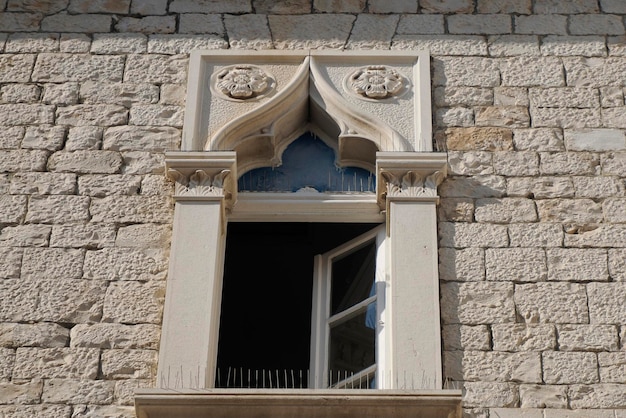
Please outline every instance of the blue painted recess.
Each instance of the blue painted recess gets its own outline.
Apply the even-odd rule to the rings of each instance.
[[[306,133],[290,144],[284,152],[282,159],[284,163],[278,167],[264,167],[251,170],[238,179],[238,191],[261,192],[295,192],[299,190],[312,188],[319,192],[360,193],[374,193],[376,183],[374,174],[364,169],[356,167],[347,167],[341,168],[335,165],[335,152],[321,140],[317,138],[311,133]]]

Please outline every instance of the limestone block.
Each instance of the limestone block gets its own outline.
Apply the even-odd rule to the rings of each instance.
[[[485,198],[476,200],[476,206],[474,215],[477,222],[494,223],[529,222],[534,222],[538,219],[534,203],[531,199],[517,198]]]
[[[583,224],[588,224],[599,223],[603,221],[602,206],[590,199],[553,199],[549,200],[539,200],[535,202],[539,216],[540,222],[557,222]]]
[[[88,35],[75,33],[61,33],[59,42],[60,44],[59,48],[60,52],[67,53],[84,53],[89,52],[91,43],[91,39]]]
[[[604,383],[626,383],[626,352],[616,352],[612,353],[598,353],[598,360],[600,368],[599,372],[600,374],[600,381]]]
[[[442,329],[442,339],[443,337],[444,350],[481,350],[486,351],[490,349],[490,335],[488,327],[485,325],[470,326],[453,324],[454,325],[444,325]]]
[[[481,176],[484,178],[492,179],[496,176],[485,176],[489,174],[493,174],[492,157],[492,153],[483,151],[450,151],[448,154],[449,174],[454,175],[464,175]]]
[[[549,15],[514,16],[515,32],[522,34],[528,34],[547,35],[552,34],[563,35],[567,34],[567,16],[555,14],[551,14]]]
[[[18,348],[15,357],[15,367],[13,373],[13,379],[54,378],[95,379],[97,375],[99,362],[100,353],[98,349],[84,348]]]
[[[117,404],[134,406],[135,391],[140,388],[150,388],[154,386],[151,380],[147,379],[134,379],[130,380],[119,380],[115,381],[114,396]]]
[[[559,385],[530,385],[524,384],[519,387],[520,404],[521,408],[567,408],[568,404],[567,399],[567,387]]]
[[[69,130],[67,139],[65,145],[65,150],[69,151],[84,150],[95,150],[100,148],[102,141],[103,128],[94,126],[82,126],[80,127],[71,127]]]
[[[78,188],[79,194],[96,197],[103,197],[111,195],[134,195],[138,194],[141,184],[141,177],[132,175],[81,175],[78,180]]]
[[[64,105],[74,105],[78,103],[79,94],[78,93],[79,90],[78,83],[74,82],[69,82],[60,84],[46,83],[44,86],[44,92],[42,101],[47,104]]]
[[[134,33],[127,33],[111,34],[107,33],[105,34],[94,34],[94,39],[91,48],[91,52],[97,54],[113,54],[136,53],[145,53],[147,50],[147,39],[146,35]]]
[[[122,152],[123,164],[122,169],[122,173],[127,174],[148,174],[163,173],[165,164],[164,158],[164,154],[157,154],[139,151],[128,151],[126,152]]]
[[[70,0],[68,11],[73,14],[96,13],[100,13],[125,14],[129,13],[131,0],[119,0],[115,1],[103,0],[91,0],[86,2],[81,0]]]
[[[141,282],[131,281],[111,282],[106,292],[103,313],[103,321],[108,322],[131,323],[150,323],[157,324],[161,322],[162,311],[165,291],[164,284],[160,281]]]
[[[130,110],[130,125],[170,126],[182,128],[184,111],[183,106],[164,105],[135,105]]]
[[[93,224],[92,223],[81,225],[61,225],[53,227],[50,242],[50,247],[87,248],[99,248],[110,247],[114,245],[116,234],[116,227],[112,224],[105,224],[99,223]]]
[[[507,194],[510,196],[534,197],[536,199],[574,197],[574,186],[571,178],[567,177],[514,177],[507,179]]]
[[[532,4],[530,0],[478,0],[477,9],[478,13],[504,13],[527,14],[532,14]]]
[[[618,128],[622,129],[626,128],[626,123],[623,119],[626,117],[626,113],[623,107],[615,107],[603,109],[602,114],[602,122],[604,127],[611,128]],[[608,150],[624,150],[625,146],[623,141],[617,141],[616,140],[617,144],[608,144],[605,146],[611,148],[616,147]]]
[[[458,14],[456,15],[451,15],[447,17],[448,29],[449,33],[462,34],[507,34],[511,33],[511,16],[504,14],[480,14],[476,15],[466,14]]]
[[[568,86],[588,87],[592,88],[612,86],[622,86],[626,75],[624,71],[626,68],[626,61],[618,57],[603,59],[605,58],[591,57],[587,58],[579,57],[563,58],[563,62],[567,76],[567,82]]]
[[[10,190],[10,194],[36,194],[45,195],[50,194],[61,195],[74,194],[76,187],[76,175],[69,173],[58,173],[37,172],[33,173],[15,173],[11,179]]]
[[[595,34],[602,35],[621,35],[625,33],[624,25],[621,18],[615,15],[597,14],[599,15],[574,15],[570,17],[569,27],[572,35],[591,35]]]
[[[104,141],[103,148],[108,150],[125,151],[145,151],[162,152],[168,150],[178,149],[180,143],[181,133],[179,129],[168,127],[163,127],[151,126],[147,127],[125,126],[107,128],[104,134]]]
[[[468,128],[450,128],[445,130],[447,149],[450,151],[473,151],[477,150],[486,151],[509,151],[513,150],[512,134],[511,130],[503,128],[481,127],[472,127]],[[458,88],[460,93],[471,88]]]
[[[422,13],[472,13],[474,10],[474,3],[470,0],[421,0],[420,3]]]
[[[442,107],[451,106],[472,106],[489,105],[493,103],[493,90],[484,88],[472,87],[437,87],[434,91],[434,95],[433,99],[436,106]],[[497,129],[491,130],[482,128],[482,132],[500,134],[500,130],[505,134],[509,133],[510,138],[510,131]],[[467,128],[468,134],[471,133],[470,128]],[[478,133],[481,133],[481,129],[478,129]]]
[[[530,123],[528,108],[521,106],[486,106],[476,108],[476,126],[492,126],[512,128],[520,128],[529,127]]]
[[[89,209],[90,199],[86,196],[60,195],[43,195],[41,196],[31,196],[28,207],[28,211],[25,221],[31,223],[53,223],[58,224],[67,223],[71,223],[89,220]]]
[[[0,323],[0,347],[18,348],[19,347],[41,347],[46,348],[65,347],[69,341],[69,330],[57,324],[52,323],[19,324],[15,323]]]
[[[530,105],[540,107],[573,107],[577,108],[600,107],[600,98],[598,89],[569,87],[562,87],[558,88],[529,88]],[[567,130],[565,137],[567,142]]]
[[[626,44],[625,45],[626,36],[611,36],[607,37],[607,41],[608,53],[609,56],[621,56],[621,57],[625,56],[626,50],[625,48]]]
[[[102,380],[85,380],[63,379],[51,379],[45,381],[45,385],[43,389],[42,402],[69,404],[82,404],[86,403],[99,405],[110,404],[113,402],[113,395],[115,382]]]
[[[485,280],[485,250],[478,248],[470,248],[459,250],[448,248],[441,248],[439,251],[439,276],[440,280],[449,281],[480,281]]]
[[[597,154],[578,152],[559,152],[555,153],[540,153],[540,168],[541,174],[556,175],[594,175],[599,174],[600,162]]]
[[[589,416],[589,410],[581,409],[574,410],[566,409],[544,409],[541,411],[545,411],[545,418],[581,418]],[[614,414],[614,410],[604,410],[597,409],[593,410],[594,418],[613,418]]]
[[[8,0],[2,3],[7,6],[7,11],[38,12],[46,14],[53,14],[63,10],[67,7],[68,0],[38,1]]]
[[[502,225],[464,223],[457,223],[441,222],[439,225],[440,247],[454,247],[458,248],[473,247],[504,247],[508,246],[508,240],[507,227]]]
[[[519,87],[497,87],[493,89],[494,99],[493,104],[497,106],[529,106],[528,91],[527,89]],[[519,131],[525,132],[527,130],[516,130],[516,132]],[[522,149],[518,147],[517,149]]]
[[[102,371],[105,378],[110,379],[143,379],[152,378],[155,372],[157,357],[157,351],[151,350],[126,349],[124,350],[104,350],[102,356]]]
[[[169,11],[177,13],[248,13],[252,12],[250,2],[245,0],[233,0],[226,3],[216,3],[212,0],[173,0],[169,6]]]
[[[570,400],[570,404],[572,408],[626,408],[626,385],[620,384],[610,384],[584,385],[573,385],[568,388],[568,396]]]
[[[508,381],[526,383],[541,383],[541,353],[511,353],[487,351],[450,351],[444,353],[444,367],[447,375],[456,380],[478,381],[487,382]]]
[[[41,90],[39,86],[27,84],[9,84],[0,88],[0,93],[1,101],[7,103],[31,103],[39,101]]]
[[[477,57],[440,57],[432,60],[433,72],[433,86],[442,86],[491,87],[495,87],[500,85],[500,72],[496,61],[492,59]]]
[[[82,104],[58,108],[56,113],[57,123],[60,124],[75,126],[91,126],[95,125],[104,126],[113,126],[126,124],[128,120],[128,110],[123,106],[118,105],[96,104]]]
[[[189,54],[192,50],[201,49],[209,50],[218,49],[224,49],[228,48],[228,42],[224,40],[222,35],[216,36],[206,35],[178,34],[157,34],[155,35],[150,35],[147,48],[149,53],[166,54],[174,55],[175,54]]]
[[[322,48],[327,49],[341,49],[345,44],[349,36],[355,20],[354,16],[346,14],[318,14],[316,15],[300,15],[296,16],[274,15],[269,15],[268,18],[270,28],[276,49],[305,49],[309,48],[314,49]],[[313,38],[308,35],[312,33],[316,33],[320,35]]]
[[[625,4],[619,0],[601,0],[600,2],[603,12],[608,13],[616,13],[620,14],[622,13],[626,13],[626,4]]]
[[[272,49],[273,46],[266,16],[264,15],[246,14],[248,15],[224,15],[224,23],[231,48],[242,49],[253,49],[257,50]],[[220,22],[220,27],[213,25],[215,31],[219,30],[225,31]],[[187,31],[196,29],[187,28]]]
[[[63,146],[65,135],[65,128],[61,126],[40,125],[38,126],[33,126],[27,127],[25,135],[22,141],[21,147],[27,149],[42,149],[51,151],[60,150]]]
[[[44,404],[42,405],[18,405],[2,407],[0,405],[0,413],[3,413],[5,417],[18,418],[45,417],[69,417],[72,413],[72,406],[62,405]]]
[[[417,13],[417,3],[412,1],[398,0],[392,0],[388,1],[382,0],[369,0],[369,13]]]
[[[599,225],[592,227],[579,229],[565,235],[564,245],[567,247],[626,247],[626,226],[617,224],[619,225]]]
[[[396,31],[396,33],[400,35],[427,34],[445,34],[444,23],[444,15],[429,15],[411,14],[401,15]]]
[[[20,147],[21,140],[23,137],[25,132],[25,128],[20,126],[4,127],[4,126],[0,128],[0,149],[15,149]]]
[[[564,144],[563,135],[560,129],[546,128],[533,128],[531,129],[517,129],[513,130],[513,141],[516,150],[522,151],[526,150],[531,151],[564,151]]]
[[[493,347],[494,351],[520,352],[529,351],[542,351],[555,349],[556,345],[556,337],[554,325],[549,324],[493,324],[491,327],[492,331]]]
[[[159,89],[157,85],[147,84],[115,83],[114,84],[98,83],[89,81],[81,84],[80,95],[83,102],[92,104],[99,103],[117,104],[129,107],[136,103],[144,104],[149,103],[157,103],[159,98]]]
[[[474,110],[463,107],[456,107],[452,108],[441,108],[436,110],[435,117],[435,122],[438,127],[458,126],[470,126],[474,125]]]
[[[171,222],[172,216],[172,205],[170,199],[166,197],[156,196],[127,196],[119,195],[97,199],[92,199],[90,211],[92,221],[99,222],[136,223],[145,222],[164,223]]]
[[[98,251],[88,251],[85,258],[83,277],[90,279],[115,280],[164,280],[167,272],[167,258],[162,250],[153,249],[106,248]]]
[[[437,208],[438,212],[438,219],[442,221],[463,222],[472,222],[474,218],[474,200],[467,198],[446,198],[441,200]]]
[[[151,55],[129,55],[126,64],[124,78],[124,82],[135,83],[169,83],[182,84],[186,82],[188,58],[184,55],[178,55],[165,57],[161,55]]]
[[[152,196],[160,195],[165,196],[171,196],[173,192],[173,183],[168,180],[165,176],[159,175],[146,175],[141,182],[141,195]]]
[[[513,283],[481,282],[471,282],[461,283],[449,282],[441,284],[441,301],[442,319],[445,324],[457,324],[472,325],[515,322],[515,308],[513,302]]]
[[[618,351],[619,341],[617,327],[610,325],[559,325],[558,328],[559,351]]]
[[[100,82],[112,82],[121,81],[124,68],[124,63],[123,56],[114,55],[65,54],[45,53],[39,55],[33,71],[33,80],[40,82],[51,82],[60,83],[73,81],[78,82],[90,80],[96,80]],[[83,19],[84,15],[78,17]]]
[[[71,331],[71,347],[113,348],[116,349],[131,348],[158,349],[160,333],[160,327],[156,325],[146,324],[131,325],[115,324],[78,324],[73,327]]]
[[[49,124],[54,123],[54,106],[38,104],[23,104],[0,104],[0,120],[2,120],[2,124],[7,126],[24,125]]]
[[[487,55],[488,49],[487,43],[483,36],[463,35],[398,35],[393,38],[393,44],[392,49],[403,50],[407,50],[424,49],[429,50],[432,55],[438,57],[455,55],[453,56],[465,55],[463,56],[483,55]],[[482,85],[482,81],[472,83],[472,85]],[[436,85],[443,85],[447,84],[441,80]],[[484,79],[488,78],[488,75],[483,75]],[[463,85],[461,84],[455,83],[455,85]]]
[[[600,249],[574,249],[554,248],[547,251],[548,269],[548,280],[581,281],[608,281],[609,277],[607,265],[607,254],[606,250]]]
[[[509,225],[510,247],[559,247],[563,246],[564,234],[562,224],[537,223],[535,224],[513,224]]]
[[[489,51],[489,55],[496,57],[523,56],[540,56],[539,41],[538,36],[534,35],[496,35],[488,37]]]
[[[515,286],[515,293],[514,297],[517,313],[523,318],[526,323],[545,323],[572,324],[589,323],[589,315],[587,309],[587,295],[584,284],[552,282],[546,283],[519,284]]]
[[[589,311],[590,319],[592,324],[623,324],[623,321],[626,316],[626,305],[624,302],[626,299],[626,282],[617,282],[613,283],[590,283],[586,286],[589,299]]]
[[[327,13],[358,13],[364,11],[366,6],[366,0],[314,0],[313,3],[314,11],[322,12]]]
[[[171,238],[171,228],[169,225],[147,224],[138,224],[120,227],[115,242],[116,247],[152,248],[168,248]]]
[[[511,383],[493,382],[465,382],[463,386],[465,390],[463,397],[463,407],[517,407],[519,400],[518,389],[517,385]]]
[[[34,380],[36,381],[21,383],[0,383],[0,404],[10,404],[23,405],[36,404],[40,402],[41,394],[42,394],[43,382],[39,380]]]
[[[19,278],[23,254],[23,249],[19,248],[5,247],[0,247],[0,279],[6,279]]]
[[[35,315],[38,320],[56,322],[75,323],[100,321],[102,314],[104,295],[107,288],[107,283],[103,281],[91,280],[39,280],[39,300]]]
[[[563,3],[558,0],[537,0],[534,9],[535,13],[540,14],[544,14],[561,13],[568,14],[591,13],[598,13],[599,11],[597,1],[593,0],[574,0]]]
[[[624,93],[622,88],[616,87],[606,87],[600,88],[601,106],[604,107],[618,107],[624,105]]]
[[[174,33],[176,29],[176,16],[172,15],[168,16],[150,16],[138,18],[130,17],[121,17],[115,25],[115,29],[119,32],[139,32],[147,34],[151,34],[158,33],[163,34]]]
[[[5,53],[28,53],[55,52],[59,50],[59,35],[51,33],[47,34],[30,33],[26,34],[22,33],[14,33],[9,36],[5,48]]]
[[[598,361],[595,353],[545,351],[542,353],[543,365],[543,378],[546,384],[588,384],[598,382]]]
[[[184,85],[170,84],[161,85],[160,92],[160,103],[167,105],[177,105],[184,106],[186,98],[186,88]]]
[[[24,251],[21,274],[22,279],[33,279],[37,280],[46,279],[76,279],[81,278],[83,262],[85,255],[82,250],[65,249],[55,248],[26,248]]]
[[[109,32],[113,20],[111,15],[93,14],[69,15],[64,13],[60,13],[55,15],[44,17],[41,23],[41,30],[48,32],[60,32],[83,33]]]
[[[146,15],[162,15],[166,14],[168,0],[133,0],[131,3],[131,8],[130,10],[131,14]]]
[[[398,23],[399,17],[395,15],[377,15],[359,14],[349,38],[346,48],[359,50],[366,49],[388,49],[391,43],[396,28]]]
[[[104,405],[75,405],[72,409],[72,418],[89,418],[104,417],[127,418],[135,418],[136,415],[134,406]]]
[[[224,23],[220,14],[215,14],[185,13],[180,15],[179,31],[178,32],[182,34],[213,34],[223,36],[225,32],[224,29]],[[264,25],[267,29],[267,21],[265,16],[262,16],[262,20],[266,23]],[[244,15],[247,16],[255,16],[253,15]],[[229,15],[231,18],[235,16]],[[231,35],[229,30],[228,34]]]
[[[536,86],[543,87],[557,87],[564,86],[565,82],[563,72],[563,66],[561,62],[558,58],[554,57],[536,58],[538,57],[511,57],[500,61],[499,66],[502,77],[502,86],[525,87],[532,87]]]
[[[586,108],[579,109],[577,108],[537,108],[531,107],[530,113],[533,121],[533,127],[558,127],[568,129],[579,129],[600,127],[602,124],[602,119],[599,108],[590,109]]]
[[[612,175],[623,176],[623,173],[626,172],[626,152],[608,152],[601,155],[602,174],[607,175]]]
[[[79,150],[78,151],[66,152],[63,151],[54,153],[48,160],[48,167],[51,171],[62,172],[85,173],[89,174],[94,173],[110,174],[117,173],[121,167],[122,161],[120,153],[112,151],[101,151]]]
[[[492,281],[534,282],[546,280],[548,271],[546,265],[546,258],[544,250],[539,248],[498,248],[494,249],[486,249],[485,254],[486,279]]]
[[[549,35],[544,37],[541,46],[541,54],[548,56],[588,56],[592,57],[597,56],[606,56],[606,46],[604,37],[598,36],[571,36]]]
[[[500,151],[493,154],[493,162],[495,173],[506,176],[514,176],[535,175],[539,174],[539,161],[538,154],[533,151],[520,151],[512,152]]]
[[[613,281],[626,281],[626,249],[610,249],[608,252],[609,267],[609,272],[611,277]]]
[[[3,70],[0,76],[0,82],[5,83],[24,83],[30,81],[30,76],[35,60],[35,55],[25,54],[2,54],[0,57],[0,66]]]
[[[0,380],[4,381],[8,381],[11,377],[11,376],[15,361],[15,350],[6,348],[0,348]]]
[[[572,178],[577,197],[597,199],[606,198],[616,196],[622,196],[624,193],[624,187],[622,182],[616,177],[603,176],[599,177],[589,177],[577,176]]]
[[[16,224],[21,222],[24,218],[27,202],[27,196],[0,195],[0,224]]]
[[[0,246],[25,247],[42,247],[47,246],[51,232],[51,226],[45,225],[19,225],[14,227],[6,227],[1,230],[0,235]]]

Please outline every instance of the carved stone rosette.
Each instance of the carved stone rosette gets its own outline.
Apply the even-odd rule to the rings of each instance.
[[[399,95],[404,91],[406,80],[399,72],[392,68],[383,66],[369,66],[360,69],[350,75],[347,79],[345,84],[352,93],[356,93],[360,97],[372,99],[384,99]]]
[[[221,93],[224,97],[239,100],[243,100],[256,98],[268,92],[273,88],[274,84],[273,78],[267,74],[264,70],[259,67],[252,65],[235,65],[224,69],[213,75],[212,80],[215,90]]]

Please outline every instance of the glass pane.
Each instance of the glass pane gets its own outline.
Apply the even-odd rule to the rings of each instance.
[[[371,327],[367,318],[369,312],[373,312],[375,317],[375,303],[372,303],[361,313],[354,317],[331,328],[330,335],[329,374],[331,386],[356,374],[370,366],[375,365],[375,328]],[[365,375],[362,380],[351,383],[349,387],[360,388],[367,388],[372,387],[373,379]]]
[[[370,296],[374,296],[375,260],[376,247],[375,242],[371,242],[364,247],[359,249],[340,259],[334,260],[332,264],[331,303],[331,315],[334,315],[356,304]]]

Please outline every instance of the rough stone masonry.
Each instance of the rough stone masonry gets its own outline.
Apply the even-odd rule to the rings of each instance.
[[[437,150],[448,152],[449,176],[440,187],[439,227],[442,334],[445,378],[464,389],[463,404],[466,417],[507,418],[626,417],[626,41],[624,0],[0,0],[0,357],[0,417],[134,417],[133,389],[154,385],[172,220],[172,186],[164,177],[164,152],[180,148],[188,57],[192,49],[426,49],[430,51],[435,142]]]

